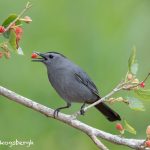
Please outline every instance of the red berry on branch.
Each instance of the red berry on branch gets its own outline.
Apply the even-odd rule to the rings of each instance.
[[[22,34],[23,33],[23,29],[20,27],[16,27],[16,30],[15,28],[16,35]]]
[[[116,125],[116,129],[120,131],[123,131],[124,129],[122,125],[123,124],[117,123]]]
[[[0,33],[4,33],[5,32],[5,28],[2,26],[0,26]]]
[[[32,53],[31,58],[33,58],[33,59],[38,57],[38,55],[36,53]]]
[[[147,140],[145,143],[146,148],[147,147],[150,147],[150,140]]]
[[[23,31],[24,30],[20,27],[16,27],[15,31],[16,33],[16,38],[18,42],[21,38]]]
[[[4,57],[3,56],[3,53],[1,51],[0,53],[0,58]]]
[[[16,36],[16,40],[17,50],[19,47],[19,42],[22,36],[23,30],[22,28],[17,26],[15,29]]]
[[[19,42],[21,38],[22,34],[18,34],[18,36],[16,33],[16,38],[17,42]]]
[[[140,87],[144,88],[145,87],[145,83],[143,82],[141,82],[140,85]]]

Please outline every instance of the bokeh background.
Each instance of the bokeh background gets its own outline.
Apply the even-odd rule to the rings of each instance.
[[[65,104],[63,100],[59,97],[49,84],[46,72],[46,68],[43,64],[31,62],[30,56],[33,50],[42,52],[53,51],[61,52],[82,67],[91,77],[99,89],[102,97],[106,94],[125,76],[127,69],[127,61],[134,44],[137,49],[137,55],[139,66],[138,78],[142,80],[150,70],[150,0],[127,0],[123,1],[117,0],[78,0],[74,1],[70,0],[45,0],[41,1],[35,0],[31,0],[33,7],[25,14],[32,17],[33,21],[30,25],[24,25],[24,33],[23,38],[20,44],[24,51],[25,56],[19,56],[13,53],[10,60],[0,59],[0,85],[8,88],[20,94],[52,108],[56,108]],[[16,139],[21,140],[32,140],[35,144],[29,148],[22,146],[15,146],[11,148],[15,150],[23,150],[27,149],[36,150],[47,149],[60,150],[79,150],[83,149],[90,150],[96,150],[97,148],[89,138],[81,132],[53,119],[50,119],[40,114],[0,96],[0,140],[12,141]],[[115,110],[132,125],[137,129],[137,135],[126,134],[126,137],[135,138],[145,138],[145,128],[150,124],[149,115],[150,102],[144,101],[146,112],[139,112],[131,110],[124,104],[117,103],[112,105]],[[108,122],[105,118],[94,109],[91,109],[84,117],[80,117],[79,119],[92,126],[114,134],[118,134],[115,128],[115,123]],[[3,0],[0,4],[0,23],[11,13],[19,13],[26,4],[27,0]],[[125,147],[112,144],[104,142],[111,150],[130,149]],[[62,111],[70,114],[80,109],[80,104],[74,104],[71,109]],[[126,97],[133,93],[120,93],[120,95]],[[7,146],[0,146],[0,149],[6,150],[10,148]],[[150,87],[148,82],[146,88]]]

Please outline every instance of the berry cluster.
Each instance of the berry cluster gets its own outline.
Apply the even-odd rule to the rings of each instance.
[[[134,86],[133,90],[134,89],[138,89],[138,87],[144,88],[145,86],[145,82],[144,81],[140,82],[139,81],[136,77],[135,79],[135,76],[130,73],[128,73],[127,76],[128,81],[131,81],[132,84],[137,84],[137,86]]]
[[[10,58],[10,50],[8,46],[8,42],[10,44],[12,48],[18,52],[18,54],[23,54],[22,50],[19,46],[19,43],[22,38],[23,33],[22,22],[29,23],[32,21],[30,17],[28,16],[23,17],[25,18],[20,18],[17,20],[16,18],[16,21],[17,22],[13,23],[15,20],[11,21],[12,22],[9,21],[13,19],[12,18],[16,17],[17,18],[17,16],[11,15],[2,23],[4,24],[0,26],[0,35],[2,35],[7,39],[9,40],[6,42],[1,43],[0,46],[2,50],[0,52],[0,57],[1,59],[4,55],[6,58]],[[9,24],[6,22],[11,22],[9,23]]]
[[[15,33],[16,39],[16,49],[20,48],[19,47],[19,42],[21,39],[23,31],[22,27],[18,26],[17,27],[14,23],[9,30],[8,32],[13,31]],[[5,43],[4,42],[1,46],[2,50],[0,52],[0,57],[1,59],[4,55],[7,59],[9,59],[11,55],[10,52],[10,51],[7,44]],[[5,32],[5,28],[2,26],[0,26],[0,30],[2,34],[3,33]]]

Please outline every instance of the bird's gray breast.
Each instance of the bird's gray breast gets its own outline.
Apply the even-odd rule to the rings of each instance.
[[[77,79],[75,75],[76,71],[77,70],[66,68],[59,68],[49,71],[48,72],[48,76],[49,80],[53,87],[62,98],[68,102],[92,102],[96,100],[97,98],[97,97],[88,87],[78,80]]]

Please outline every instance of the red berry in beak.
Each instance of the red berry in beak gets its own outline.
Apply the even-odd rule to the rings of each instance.
[[[38,57],[38,55],[36,53],[32,53],[31,58],[33,58],[33,59]]]

